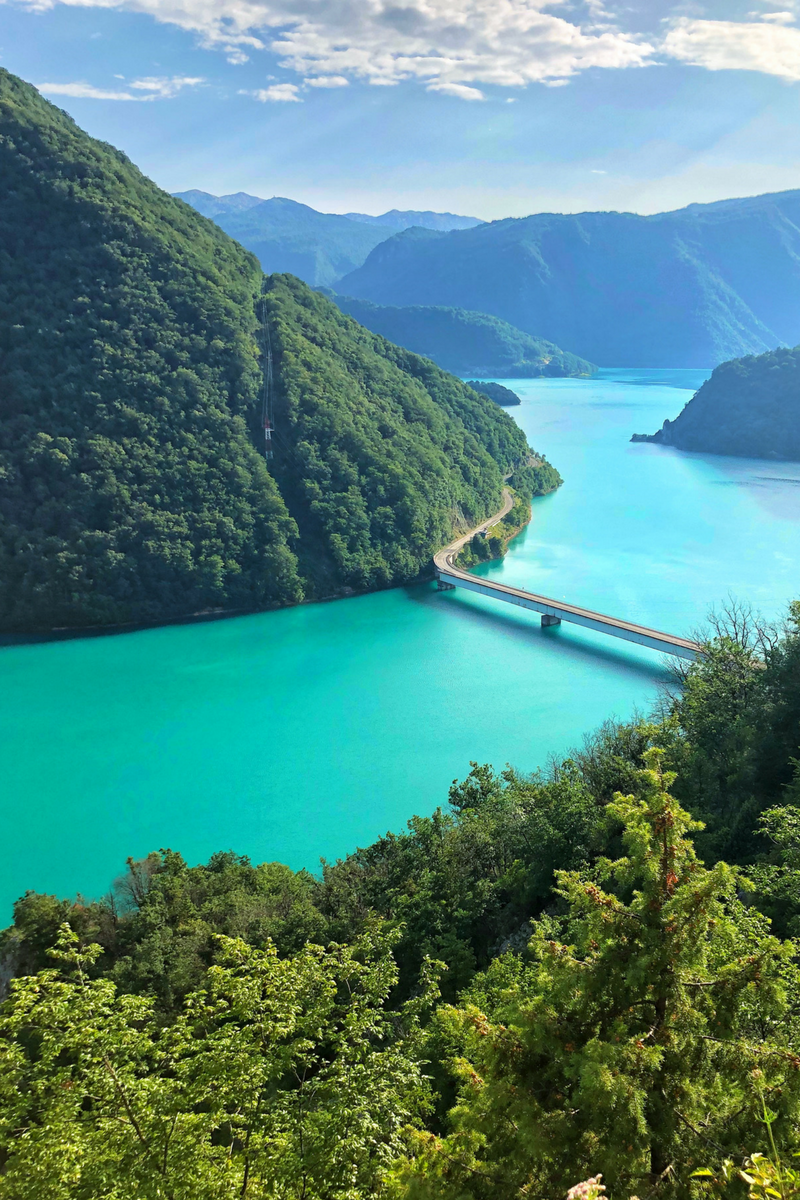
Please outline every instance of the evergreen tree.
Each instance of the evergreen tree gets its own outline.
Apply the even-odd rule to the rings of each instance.
[[[555,939],[553,919],[539,921],[531,946],[532,964],[498,959],[462,1007],[440,1010],[438,1036],[462,1047],[455,1064],[461,1087],[446,1138],[422,1137],[419,1157],[405,1169],[411,1197],[553,1197],[595,1172],[601,1172],[613,1196],[646,1189],[687,1196],[691,1172],[735,1153],[740,1159],[758,1145],[764,1095],[776,1114],[774,1130],[784,1147],[796,1145],[800,1101],[800,1067],[793,1007],[797,998],[796,947],[770,936],[767,919],[738,899],[736,872],[722,862],[707,870],[697,858],[688,835],[700,828],[668,793],[674,776],[663,771],[661,751],[648,750],[636,795],[615,795],[608,817],[622,824],[626,857],[601,861],[594,875],[559,871],[557,889],[567,906],[568,944]]]

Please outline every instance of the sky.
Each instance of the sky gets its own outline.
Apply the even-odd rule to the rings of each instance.
[[[800,0],[385,0],[0,0],[0,65],[30,81],[92,134],[119,146],[158,184],[171,192],[197,188],[220,195],[241,190],[261,197],[286,196],[327,212],[433,209],[492,219],[544,211],[624,210],[647,213],[730,197],[800,187]]]

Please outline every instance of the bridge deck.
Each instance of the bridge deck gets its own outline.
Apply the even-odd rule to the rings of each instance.
[[[555,622],[565,621],[651,648],[660,652],[692,660],[698,656],[701,648],[697,642],[520,589],[474,576],[456,566],[454,561],[463,545],[475,533],[489,528],[505,515],[511,507],[511,496],[506,492],[504,509],[482,525],[438,552],[434,557],[436,575],[441,582],[513,604],[539,613]]]

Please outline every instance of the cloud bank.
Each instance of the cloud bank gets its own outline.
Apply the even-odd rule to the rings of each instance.
[[[296,73],[307,87],[341,87],[356,79],[383,86],[414,79],[433,91],[468,101],[483,100],[485,86],[522,87],[535,82],[557,86],[589,68],[620,69],[639,67],[667,58],[711,70],[754,70],[792,81],[800,80],[800,31],[795,24],[794,3],[737,21],[691,17],[675,18],[649,39],[624,30],[600,0],[582,0],[582,8],[566,0],[0,0],[40,11],[60,6],[117,9],[144,14],[198,36],[204,46],[223,50],[233,63],[245,61],[253,52],[267,50],[278,55],[281,66]],[[153,89],[150,95],[138,96],[132,92],[149,84],[146,80],[108,91],[82,83],[45,86],[52,93],[108,99],[153,99],[177,93]],[[278,84],[247,93],[262,101],[297,101],[298,85]],[[148,81],[179,89],[199,81]]]
[[[793,14],[786,12],[764,13],[759,21],[739,22],[684,19],[678,21],[666,35],[663,50],[675,59],[711,70],[733,69],[754,71],[774,75],[789,81],[800,81],[800,29],[789,24],[793,19]]]
[[[225,50],[233,62],[241,62],[255,50],[269,49],[280,56],[281,64],[309,80],[359,79],[383,86],[410,79],[466,99],[475,99],[476,85],[523,86],[530,83],[569,77],[589,68],[626,68],[646,65],[654,49],[644,41],[609,24],[597,3],[587,3],[585,23],[575,23],[548,10],[558,7],[558,0],[429,0],[15,0],[31,10],[44,11],[58,5],[115,9],[141,13],[198,35],[205,45]]]

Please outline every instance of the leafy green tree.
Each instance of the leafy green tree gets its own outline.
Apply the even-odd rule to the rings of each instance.
[[[534,931],[531,965],[499,959],[473,988],[489,1004],[487,1013],[475,1004],[440,1012],[446,1034],[463,1049],[455,1064],[461,1087],[446,1138],[421,1139],[419,1157],[406,1167],[409,1196],[550,1197],[595,1172],[601,1172],[613,1195],[654,1188],[669,1194],[688,1195],[690,1172],[732,1152],[743,1154],[756,1142],[763,1093],[776,1113],[776,1134],[785,1148],[797,1145],[800,1116],[800,1059],[794,1015],[798,998],[795,946],[770,936],[767,920],[738,899],[736,873],[723,862],[707,870],[697,858],[688,835],[700,828],[667,791],[675,777],[662,770],[662,752],[647,750],[637,795],[617,795],[607,813],[624,826],[625,857],[601,861],[595,873],[560,872],[557,891],[567,906],[566,942],[557,938],[554,919],[543,919]]]
[[[387,942],[368,938],[353,948],[307,946],[295,956],[281,960],[271,945],[257,951],[234,939],[224,939],[221,960],[208,974],[206,988],[190,995],[177,1021],[163,1025],[150,998],[119,995],[110,980],[87,978],[87,969],[100,948],[78,949],[76,935],[65,926],[56,953],[62,968],[17,980],[0,1020],[0,1196],[15,1200],[156,1200],[220,1200],[231,1197],[351,1200],[379,1194],[388,1170],[403,1148],[404,1126],[426,1108],[426,1087],[415,1054],[418,1016],[424,997],[390,1020],[383,1008],[396,974]]]

